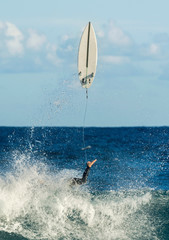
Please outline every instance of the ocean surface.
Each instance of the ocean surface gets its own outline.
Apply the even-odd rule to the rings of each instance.
[[[134,128],[85,128],[84,133],[85,146],[91,146],[85,150],[81,150],[84,146],[83,135],[83,128],[73,128],[37,127],[33,128],[11,127],[0,127],[0,240],[98,240],[169,240],[169,127],[148,128],[144,127]],[[69,182],[72,177],[81,177],[88,161],[93,160],[97,157],[97,161],[92,167],[85,185],[70,187]]]

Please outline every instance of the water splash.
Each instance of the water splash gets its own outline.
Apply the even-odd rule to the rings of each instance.
[[[6,175],[0,178],[0,231],[19,234],[28,239],[54,240],[59,239],[109,239],[113,240],[146,239],[158,239],[155,232],[155,227],[150,219],[146,209],[151,203],[152,199],[152,195],[150,191],[117,191],[99,192],[91,192],[87,186],[83,186],[71,188],[68,183],[68,180],[76,175],[81,173],[73,170],[51,171],[43,161],[38,161],[32,158],[31,154],[26,154],[15,152],[12,165]]]

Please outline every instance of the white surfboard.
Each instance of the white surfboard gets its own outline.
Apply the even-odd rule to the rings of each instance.
[[[79,47],[78,60],[78,67],[79,77],[81,84],[83,88],[89,88],[91,85],[94,79],[96,71],[97,61],[97,43],[95,34],[94,29],[90,21],[85,28],[85,29],[82,35]]]

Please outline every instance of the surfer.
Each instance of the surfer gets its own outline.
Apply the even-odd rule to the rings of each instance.
[[[83,174],[82,178],[75,178],[71,179],[71,181],[70,185],[77,185],[75,184],[81,185],[87,182],[87,179],[90,169],[92,166],[97,160],[96,158],[95,161],[94,159],[91,163],[90,161],[87,162],[87,166]]]

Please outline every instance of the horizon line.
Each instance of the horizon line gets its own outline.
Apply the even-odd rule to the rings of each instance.
[[[9,125],[11,126],[6,126],[2,125],[1,127],[0,125],[0,128],[165,128],[169,127],[169,125],[160,125],[158,126],[152,125],[132,126],[63,126],[65,125],[61,126],[48,126],[46,125],[42,126],[44,125],[38,126],[39,125],[31,126],[21,126],[17,125],[15,126]]]

